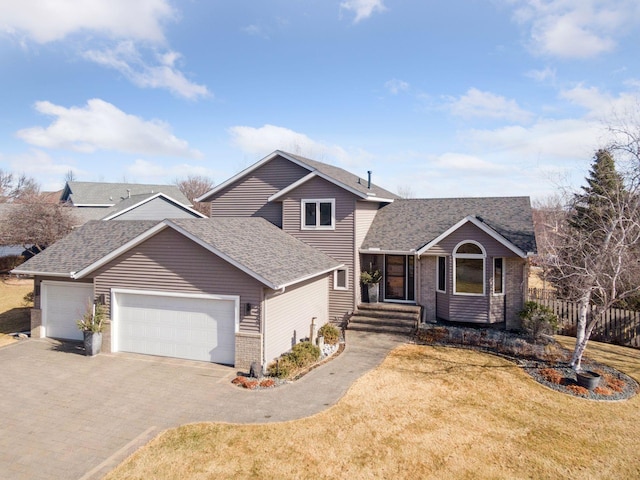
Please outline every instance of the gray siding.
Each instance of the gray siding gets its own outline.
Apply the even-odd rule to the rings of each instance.
[[[283,203],[283,230],[299,239],[323,252],[348,267],[349,271],[353,273],[355,266],[355,231],[354,226],[355,196],[341,188],[319,178],[314,178],[288,194]],[[330,198],[335,199],[335,230],[301,230],[301,199],[325,199]],[[342,321],[347,313],[353,311],[355,307],[354,280],[351,274],[347,290],[335,290],[331,287],[329,296],[330,304],[329,313],[333,321]]]
[[[264,323],[265,347],[265,361],[268,363],[290,349],[303,338],[309,337],[312,318],[316,317],[315,323],[319,327],[328,322],[328,284],[332,275],[326,275],[286,289],[285,293],[271,297],[267,295],[265,302],[265,309],[266,319]]]
[[[448,256],[447,294],[436,293],[437,310],[436,315],[444,320],[478,323],[501,322],[505,319],[504,310],[504,296],[493,296],[492,291],[493,269],[493,257],[500,257],[504,258],[511,257],[505,266],[507,270],[505,287],[508,302],[513,293],[509,287],[514,268],[508,269],[509,262],[515,261],[522,265],[523,260],[518,258],[513,259],[514,253],[503,245],[471,223],[467,223],[451,234],[428,251],[433,255],[437,254]],[[485,249],[487,256],[485,260],[485,296],[453,295],[453,260],[451,256],[456,245],[465,240],[473,240],[479,242]],[[508,317],[515,308],[511,307],[508,312]],[[513,299],[518,302],[518,298]]]
[[[178,206],[162,198],[156,198],[118,216],[113,218],[113,220],[159,220],[177,218],[199,218],[194,214],[185,209]]]
[[[141,244],[135,247],[101,268],[94,274],[96,295],[104,294],[109,306],[111,289],[115,288],[228,295],[240,295],[240,331],[260,333],[260,309],[263,286],[259,282],[172,229],[165,229]],[[245,315],[245,303],[250,303],[253,307],[250,315]]]
[[[270,196],[286,187],[308,174],[309,170],[299,166],[281,157],[276,157],[214,195],[211,199],[211,217],[221,216],[242,217],[261,217],[282,228],[282,205],[278,202],[270,202],[266,201]]]
[[[354,262],[355,266],[352,273],[356,298],[356,304],[361,303],[361,288],[357,288],[360,282],[360,273],[363,269],[360,262],[360,256],[358,252],[371,225],[379,209],[379,203],[359,201],[356,201],[355,220],[355,237]],[[367,268],[365,264],[365,269]]]

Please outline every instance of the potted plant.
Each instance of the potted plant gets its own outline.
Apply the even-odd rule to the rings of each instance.
[[[106,316],[106,307],[100,303],[96,304],[92,303],[86,309],[82,317],[77,323],[79,329],[83,332],[84,340],[85,355],[89,356],[93,356],[101,352],[102,340],[102,334],[104,327],[104,323]]]
[[[368,299],[369,303],[377,303],[379,298],[379,284],[382,279],[382,273],[378,270],[374,270],[370,271],[361,271],[361,281],[367,288],[368,295]]]

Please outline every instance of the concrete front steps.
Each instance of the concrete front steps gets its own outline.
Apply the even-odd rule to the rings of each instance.
[[[388,303],[364,303],[359,305],[357,309],[350,318],[347,326],[347,330],[408,335],[412,334],[416,329],[420,319],[421,307],[416,305],[412,305]]]

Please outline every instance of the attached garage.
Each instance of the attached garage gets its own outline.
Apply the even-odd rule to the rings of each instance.
[[[88,284],[65,282],[42,281],[41,286],[41,296],[42,324],[44,328],[44,335],[53,338],[77,340],[83,340],[83,333],[77,327],[77,322],[92,302],[93,294],[93,284]]]
[[[112,292],[112,344],[113,351],[119,351],[205,361],[233,365],[235,361],[235,335],[238,330],[239,309],[239,297],[126,290],[114,290]]]

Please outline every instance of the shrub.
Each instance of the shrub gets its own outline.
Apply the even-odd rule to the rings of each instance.
[[[570,385],[565,388],[570,391],[577,395],[583,396],[587,396],[589,392],[586,388],[576,385]]]
[[[522,327],[524,331],[535,339],[539,339],[544,335],[552,335],[558,330],[558,318],[551,309],[532,301],[525,302],[525,308],[518,313],[522,321]]]
[[[309,342],[300,342],[293,347],[291,351],[284,354],[277,360],[268,365],[268,369],[269,375],[279,378],[289,378],[295,375],[298,371],[315,363],[320,357],[321,353],[319,348]]]
[[[18,255],[8,255],[6,256],[0,257],[0,272],[7,272],[15,268],[21,264],[25,261],[25,257]]]
[[[366,285],[379,283],[382,279],[382,273],[378,270],[373,270],[371,271],[362,271],[360,278],[362,283]]]
[[[340,333],[339,329],[335,326],[329,323],[327,323],[321,327],[318,331],[319,335],[323,336],[324,340],[326,344],[334,345],[338,343],[340,337]]]
[[[25,307],[32,306],[34,301],[34,292],[35,291],[31,290],[24,295],[23,300],[23,304]]]
[[[541,370],[540,369],[540,374],[544,379],[553,384],[557,384],[558,385],[562,384],[563,376],[556,370],[552,368],[546,368]]]
[[[81,319],[77,321],[78,328],[82,331],[88,331],[96,333],[102,332],[104,328],[104,323],[107,316],[107,310],[105,305],[99,304],[95,304],[95,310],[94,305],[90,302]]]

